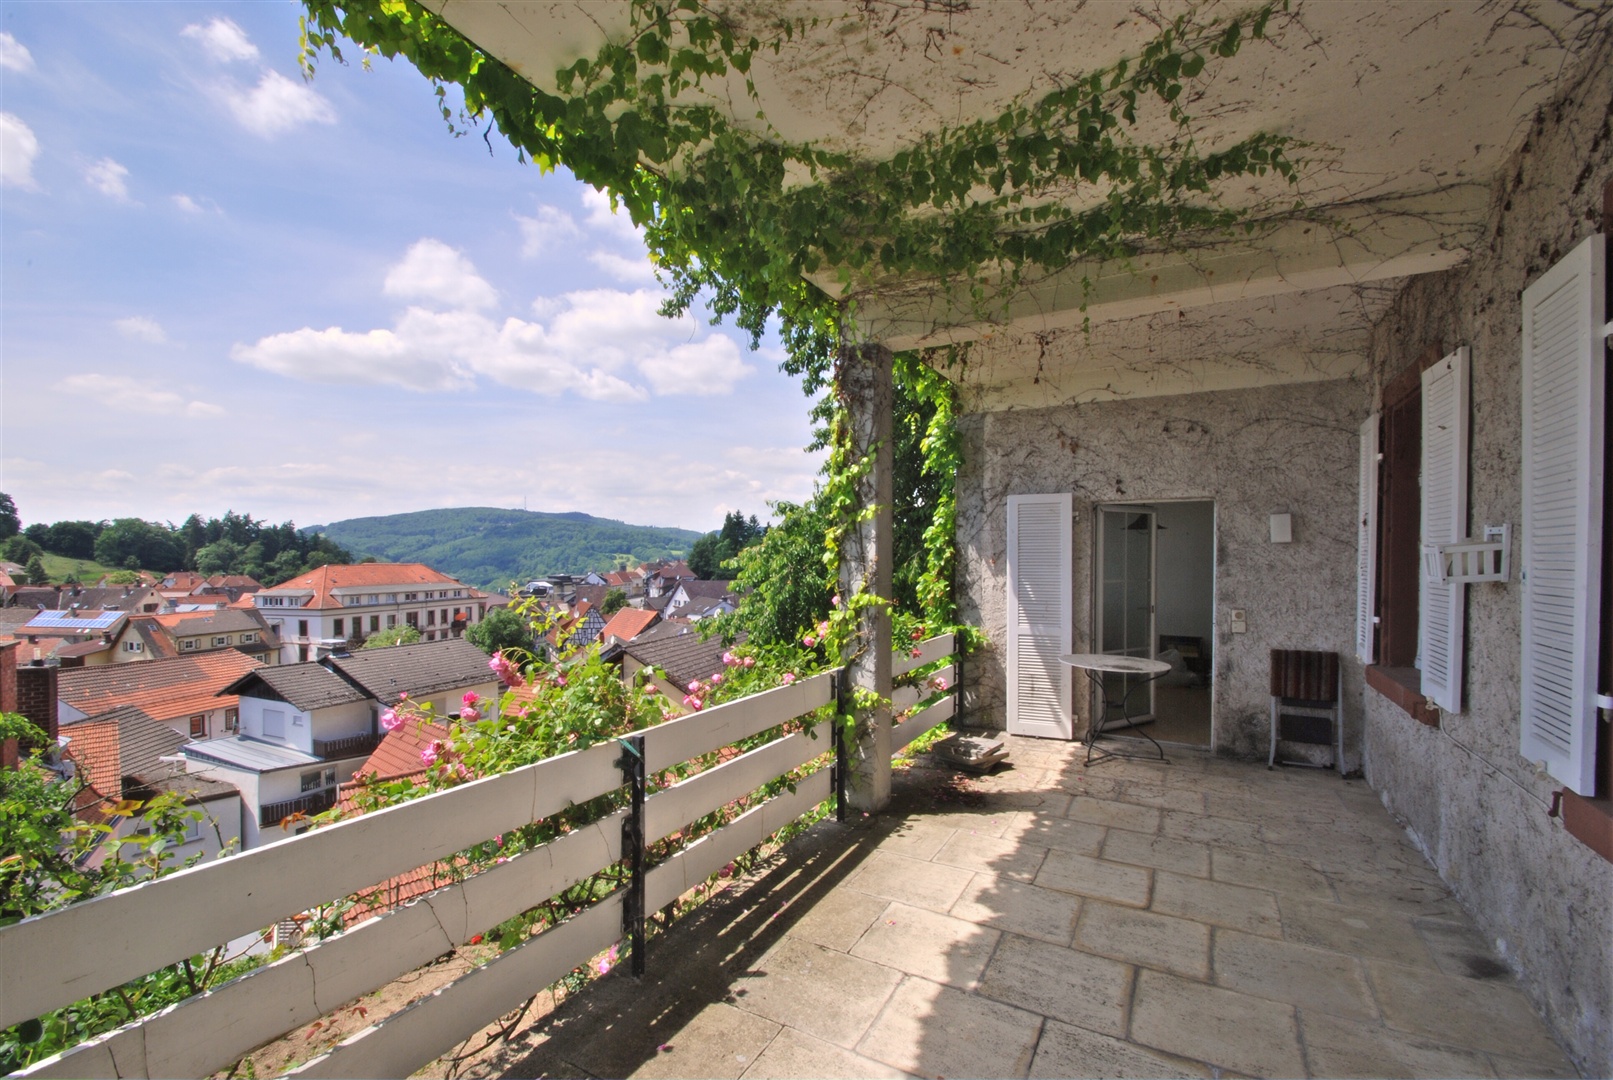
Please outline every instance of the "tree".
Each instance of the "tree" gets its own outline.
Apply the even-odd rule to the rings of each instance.
[[[0,492],[0,539],[6,539],[19,533],[21,522],[15,503],[10,495]]]
[[[704,580],[714,580],[721,572],[721,557],[720,540],[716,531],[702,535],[691,546],[687,561],[690,568],[697,578]]]
[[[482,621],[469,627],[465,632],[466,640],[490,655],[499,651],[519,649],[530,651],[533,646],[533,633],[531,627],[521,615],[507,607],[495,607],[490,610]]]
[[[49,584],[49,576],[43,564],[42,557],[35,554],[28,562],[26,566],[26,572],[28,584],[33,585],[44,585]]]
[[[43,554],[42,549],[26,536],[19,534],[12,536],[0,543],[0,557],[8,561],[18,563],[25,563],[30,559]]]
[[[100,523],[83,520],[66,520],[56,522],[45,529],[45,538],[39,541],[46,551],[76,559],[92,559],[94,555],[94,546],[101,530]]]
[[[739,572],[734,584],[741,597],[738,610],[732,617],[734,624],[748,632],[753,645],[791,644],[830,612],[836,582],[824,559],[824,537],[833,519],[821,496],[802,506],[781,502],[771,507],[780,520],[757,542],[738,554]]]
[[[404,625],[379,631],[369,636],[362,647],[368,649],[397,645],[418,643],[421,639],[421,634],[416,627]]]
[[[605,595],[601,604],[602,614],[608,618],[628,605],[628,597],[623,589],[611,588]]]
[[[244,560],[245,551],[241,544],[228,538],[224,538],[195,550],[195,567],[197,572],[204,575],[227,574],[239,572]]]
[[[128,566],[133,562],[132,569],[143,568],[165,573],[183,568],[185,551],[183,541],[178,533],[167,526],[134,518],[122,518],[114,521],[101,532],[95,543],[95,559],[107,565]]]

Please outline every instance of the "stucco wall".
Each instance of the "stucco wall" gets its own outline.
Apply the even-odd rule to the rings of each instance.
[[[1215,673],[1212,704],[1215,751],[1245,757],[1265,756],[1269,723],[1269,650],[1274,647],[1324,649],[1347,653],[1353,649],[1357,430],[1368,409],[1368,388],[1362,381],[1347,380],[967,415],[960,421],[965,464],[958,481],[961,617],[983,628],[993,644],[965,666],[965,719],[972,724],[1001,727],[1005,720],[1006,500],[1010,494],[1074,492],[1074,641],[1077,652],[1091,649],[1094,507],[1103,503],[1190,499],[1216,502]],[[1356,761],[1361,687],[1358,669],[1346,683],[1350,760]],[[1269,538],[1269,514],[1293,514],[1294,542],[1274,545]],[[1247,610],[1247,633],[1230,633],[1227,610]],[[1078,734],[1085,722],[1086,693],[1076,692]]]
[[[1587,1075],[1613,1076],[1613,867],[1570,836],[1545,812],[1556,783],[1538,774],[1519,752],[1521,586],[1513,582],[1468,587],[1464,712],[1443,715],[1438,731],[1419,725],[1373,690],[1366,693],[1366,774],[1389,808],[1404,819],[1463,903],[1516,967]],[[1612,41],[1590,60],[1582,83],[1569,89],[1562,106],[1544,111],[1498,183],[1491,226],[1466,267],[1411,281],[1375,328],[1371,355],[1378,384],[1395,375],[1427,345],[1472,348],[1472,443],[1470,461],[1470,534],[1486,524],[1519,523],[1521,507],[1521,291],[1598,225],[1603,187],[1613,176],[1613,47]]]

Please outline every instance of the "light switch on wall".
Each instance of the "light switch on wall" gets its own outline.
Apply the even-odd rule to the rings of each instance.
[[[1229,628],[1232,633],[1245,633],[1247,629],[1246,609],[1231,609],[1229,623]]]

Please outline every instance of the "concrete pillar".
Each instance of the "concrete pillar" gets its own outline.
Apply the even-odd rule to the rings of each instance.
[[[873,454],[873,468],[857,482],[857,506],[877,508],[874,516],[849,527],[842,542],[840,594],[848,599],[861,590],[888,599],[892,597],[893,410],[892,353],[881,345],[843,346],[838,359],[836,379],[850,427],[852,461]],[[847,799],[853,808],[869,812],[880,810],[889,802],[891,790],[891,713],[888,705],[859,712],[855,738],[848,741]],[[857,640],[846,660],[850,686],[873,691],[888,701],[891,691],[891,624],[888,605],[864,608]]]

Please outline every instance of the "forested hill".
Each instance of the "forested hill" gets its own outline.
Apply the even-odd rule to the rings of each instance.
[[[634,563],[687,554],[700,533],[682,529],[633,525],[580,513],[557,514],[481,507],[444,509],[345,520],[304,530],[322,534],[351,551],[389,562],[421,562],[474,586],[505,589],[512,580],[523,582],[549,573],[576,573],[613,568],[623,557]]]

